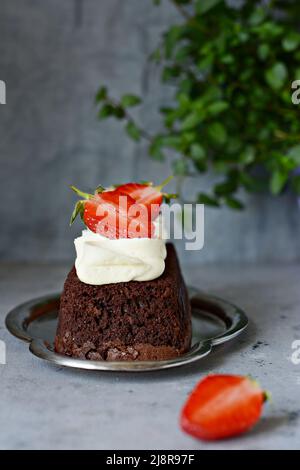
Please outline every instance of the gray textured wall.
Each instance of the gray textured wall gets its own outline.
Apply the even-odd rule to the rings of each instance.
[[[71,183],[83,188],[140,178],[160,180],[170,173],[169,163],[161,165],[150,160],[143,145],[136,146],[123,134],[118,123],[112,121],[100,124],[96,119],[93,98],[99,83],[108,83],[116,96],[126,91],[146,94],[146,105],[139,111],[145,125],[157,130],[159,123],[156,107],[167,100],[169,90],[160,87],[158,71],[147,63],[146,58],[157,43],[161,32],[178,15],[166,1],[162,8],[154,8],[149,0],[1,0],[0,33],[0,78],[7,83],[7,105],[0,105],[0,184],[2,201],[0,205],[1,226],[0,239],[0,254],[2,259],[25,260],[50,260],[71,259],[74,255],[72,240],[81,228],[79,221],[71,230],[67,223],[75,200],[67,185]],[[203,262],[210,261],[281,260],[298,260],[300,252],[300,213],[294,198],[288,194],[277,199],[254,197],[249,198],[247,210],[243,213],[206,209],[205,249],[199,253],[187,254],[186,259]],[[206,187],[209,183],[209,177],[201,177],[187,186],[192,190]]]

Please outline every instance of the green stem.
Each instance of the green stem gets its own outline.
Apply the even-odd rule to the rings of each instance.
[[[82,191],[75,187],[76,186],[71,185],[70,188],[79,196],[85,199],[91,199],[95,196],[92,194],[86,193]]]
[[[171,175],[163,181],[159,186],[156,186],[157,191],[159,191],[160,192],[164,186],[165,186],[173,179],[173,175]]]
[[[154,139],[153,138],[148,132],[136,125],[135,121],[131,115],[127,110],[123,108],[124,114],[124,118],[129,122],[135,125],[139,130],[142,137],[146,140],[150,142]],[[122,107],[121,103],[116,101],[113,99],[109,97],[107,97],[106,100],[107,103],[115,107],[117,106]]]

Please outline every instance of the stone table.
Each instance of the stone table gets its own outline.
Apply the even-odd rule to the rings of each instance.
[[[7,360],[5,365],[0,365],[0,419],[1,424],[0,449],[224,449],[300,449],[300,366],[291,361],[293,340],[300,339],[300,291],[299,287],[300,265],[245,265],[184,267],[185,276],[188,283],[232,301],[243,308],[249,316],[250,324],[247,331],[231,342],[215,349],[211,355],[192,365],[173,370],[141,374],[111,373],[71,370],[51,365],[31,355],[28,350],[28,345],[11,336],[5,329],[4,322],[6,312],[19,303],[34,297],[59,290],[68,269],[67,265],[2,264],[0,268],[0,287],[1,301],[0,324],[0,338],[6,342]],[[272,393],[273,401],[265,407],[263,420],[249,433],[241,437],[217,443],[202,443],[182,433],[178,426],[179,410],[195,384],[204,374],[213,373],[250,374]]]

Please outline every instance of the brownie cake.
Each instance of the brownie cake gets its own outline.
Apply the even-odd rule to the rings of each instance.
[[[76,204],[71,217],[71,224],[79,214],[86,226],[81,235],[74,240],[76,255],[75,265],[67,277],[61,298],[57,331],[55,341],[55,349],[58,353],[83,359],[108,361],[153,360],[162,360],[176,357],[188,351],[191,343],[191,310],[187,292],[173,245],[166,245],[166,240],[162,210],[163,199],[168,201],[175,195],[162,192],[162,188],[173,178],[169,177],[159,187],[150,182],[137,183],[133,182],[107,188],[99,185],[92,194],[71,187],[81,199]]]
[[[161,276],[156,279],[140,282],[134,281],[100,285],[91,285],[81,282],[77,275],[75,267],[71,270],[65,283],[60,306],[58,327],[55,342],[55,350],[59,353],[75,357],[93,360],[162,360],[172,358],[189,351],[191,340],[191,311],[186,287],[180,269],[175,250],[173,245],[167,243],[167,256],[165,262],[165,269]]]

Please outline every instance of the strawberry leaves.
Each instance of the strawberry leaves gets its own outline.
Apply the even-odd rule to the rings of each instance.
[[[95,191],[95,193],[100,194],[105,191],[105,189],[102,185],[98,185]]]
[[[163,199],[165,203],[170,203],[171,199],[175,199],[179,196],[175,193],[170,193],[162,192]],[[171,175],[163,181],[160,185],[155,187],[155,189],[159,192],[174,178],[173,175]]]
[[[91,199],[95,196],[92,194],[90,194],[82,191],[75,187],[76,186],[71,185],[70,188],[79,196],[85,199]]]
[[[84,209],[84,207],[85,201],[79,200],[81,201],[77,201],[77,202],[74,209],[70,219],[70,226],[72,225],[78,215],[80,215],[81,219],[83,219]]]
[[[78,215],[80,215],[82,220],[83,220],[84,211],[85,203],[86,200],[94,199],[94,195],[82,191],[75,187],[75,186],[71,185],[70,188],[79,196],[85,200],[80,200],[76,203],[70,219],[70,226],[72,225]],[[98,187],[96,190],[97,194],[98,192]]]
[[[163,201],[167,204],[169,204],[170,203],[172,199],[174,199],[178,198],[178,194],[174,193],[163,193]]]

